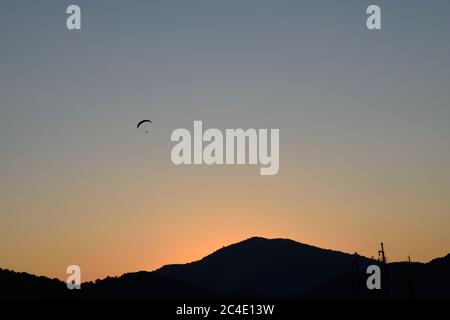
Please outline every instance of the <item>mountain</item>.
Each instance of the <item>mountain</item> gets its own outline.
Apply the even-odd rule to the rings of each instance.
[[[49,299],[57,299],[64,298],[68,290],[65,283],[57,279],[50,279],[46,277],[33,275],[25,273],[20,273],[4,269],[0,269],[0,300],[31,299],[33,300],[38,299],[42,300]]]
[[[206,299],[211,298],[212,294],[204,290],[193,287],[181,281],[175,280],[153,272],[139,271],[141,272],[129,273],[125,274],[119,277],[108,277],[104,279],[82,285],[82,289],[75,293],[80,295],[81,298],[96,299],[128,299],[126,300],[137,299],[166,300],[177,299]]]
[[[72,299],[76,300],[80,299],[89,300],[117,299],[124,300],[138,299],[167,300],[182,299],[186,300],[197,299],[208,299],[215,296],[210,293],[203,290],[192,287],[180,281],[171,279],[153,272],[138,272],[125,274],[119,277],[108,277],[104,279],[91,282],[82,283],[81,290],[68,290],[65,283],[57,279],[50,279],[45,277],[32,275],[25,273],[18,273],[8,270],[0,269],[0,300],[67,300]]]
[[[254,237],[244,241],[225,247],[195,262],[179,265],[168,265],[163,267],[155,272],[171,278],[180,280],[197,287],[214,292],[233,296],[278,297],[292,297],[308,289],[316,286],[341,273],[352,270],[353,255],[331,250],[327,250],[285,239],[269,239]],[[368,264],[370,260],[360,256],[360,266]]]
[[[356,272],[344,272],[326,281],[318,286],[305,291],[300,297],[304,299],[414,299],[426,300],[430,299],[439,300],[443,299],[450,300],[450,254],[445,257],[435,259],[428,263],[422,263],[398,262],[385,265],[382,269],[382,290],[367,290],[365,283],[367,275],[362,268]]]
[[[200,300],[269,298],[280,299],[450,299],[450,254],[445,257],[435,259],[428,263],[415,263],[403,262],[380,265],[382,269],[382,290],[368,290],[366,286],[366,267],[377,262],[364,257],[331,250],[327,250],[286,239],[269,239],[254,237],[218,250],[198,261],[179,265],[168,265],[152,272],[127,273],[119,277],[110,277],[92,282],[82,283],[82,290],[68,290],[65,283],[60,280],[0,269],[0,300],[52,300],[57,299],[64,300],[141,299],[152,300]]]

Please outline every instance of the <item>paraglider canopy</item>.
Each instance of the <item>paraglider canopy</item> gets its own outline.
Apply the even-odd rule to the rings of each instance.
[[[152,123],[152,121],[147,119],[140,121],[137,125],[137,129],[139,129],[141,125],[148,122],[148,123]],[[146,130],[146,133],[148,133],[148,130]]]
[[[147,119],[145,120],[140,121],[137,125],[137,130],[142,124],[147,122],[152,123],[152,121]]]

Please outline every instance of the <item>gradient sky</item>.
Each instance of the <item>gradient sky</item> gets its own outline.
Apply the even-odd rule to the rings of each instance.
[[[253,236],[282,237],[333,249],[376,256],[380,240],[385,242],[388,259],[425,261],[450,252],[450,1],[265,1],[261,0],[145,1],[4,1],[0,3],[0,267],[63,278],[68,264],[81,265],[83,281],[138,270],[151,270],[165,264],[193,261],[223,246]],[[260,176],[257,166],[174,166],[170,159],[170,133],[177,128],[192,128],[194,120],[202,120],[207,128],[280,128],[280,170],[277,176]],[[365,28],[365,8],[374,2],[382,7],[382,31],[370,32]],[[65,8],[75,2],[82,8],[82,32],[70,32],[65,27]],[[138,121],[147,117],[153,120],[149,135],[135,129]]]

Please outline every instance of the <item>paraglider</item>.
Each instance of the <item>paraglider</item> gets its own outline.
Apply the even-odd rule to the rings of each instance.
[[[139,129],[141,125],[148,122],[148,123],[152,123],[152,121],[147,119],[140,121],[137,125],[137,129]],[[146,133],[148,133],[148,130],[146,130]]]

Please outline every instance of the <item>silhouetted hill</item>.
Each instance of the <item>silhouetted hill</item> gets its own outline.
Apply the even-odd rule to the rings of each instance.
[[[26,273],[21,273],[3,269],[0,269],[0,300],[11,299],[60,299],[65,297],[66,291],[68,291],[65,283],[57,279],[50,279],[46,277],[33,275]]]
[[[204,299],[213,297],[213,295],[203,290],[192,287],[180,281],[171,279],[153,272],[144,272],[128,273],[118,277],[108,277],[104,279],[91,282],[82,283],[82,290],[71,290],[67,289],[66,284],[58,279],[50,279],[45,277],[32,275],[25,273],[17,273],[12,271],[0,269],[0,300],[16,300],[21,299],[38,300],[59,299],[57,300],[78,299],[122,299],[150,299],[155,300],[188,299]]]
[[[422,299],[450,299],[450,254],[445,257],[435,259],[428,263],[416,263],[402,262],[392,263],[382,266],[382,290],[367,290],[366,283],[367,275],[364,269],[360,269],[356,272],[344,272],[328,280],[320,285],[305,292],[299,297],[307,299]]]
[[[186,284],[181,281],[171,279],[154,272],[148,272],[142,271],[134,273],[128,273],[118,277],[108,277],[102,280],[98,280],[94,283],[90,283],[84,286],[82,290],[78,290],[82,297],[92,299],[149,299],[156,300],[179,299],[202,299],[211,298],[211,293],[205,291]]]
[[[171,278],[181,280],[194,286],[207,290],[224,294],[240,294],[244,296],[269,297],[277,297],[292,296],[311,288],[343,272],[352,270],[352,255],[332,250],[327,250],[285,239],[268,239],[255,237],[223,248],[209,255],[198,261],[181,265],[170,265],[160,268],[157,272]],[[368,258],[360,257],[361,265],[369,263]]]
[[[366,266],[377,262],[363,257],[331,250],[327,250],[285,239],[267,239],[255,237],[220,249],[198,261],[181,265],[169,265],[152,272],[127,273],[119,277],[110,277],[92,282],[82,283],[82,290],[68,290],[65,283],[59,280],[0,269],[0,300],[28,299],[37,300],[55,299],[86,300],[109,299],[190,300],[194,299],[243,298],[338,299],[450,299],[450,255],[435,259],[428,263],[408,263],[404,262],[382,265],[382,291],[368,291],[366,285]]]

